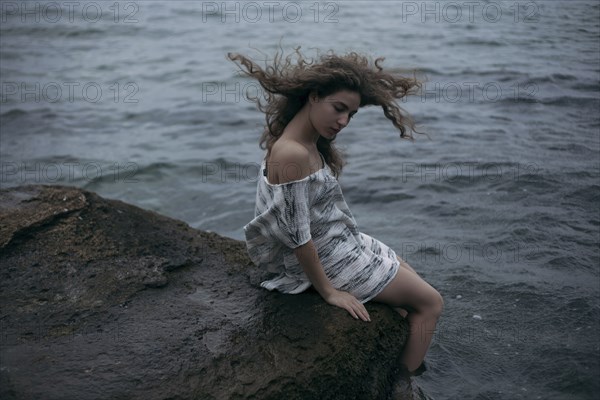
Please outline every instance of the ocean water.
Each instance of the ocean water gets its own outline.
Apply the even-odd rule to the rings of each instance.
[[[415,142],[404,141],[378,108],[363,108],[336,140],[348,161],[339,181],[360,229],[391,246],[443,295],[446,305],[427,358],[431,369],[416,381],[435,399],[593,399],[599,391],[600,244],[600,7],[597,1],[489,1],[455,2],[375,1],[300,2],[100,1],[92,2],[2,1],[0,12],[0,183],[3,188],[29,183],[66,184],[80,187],[182,220],[194,227],[243,240],[243,226],[252,218],[261,152],[257,144],[265,118],[243,94],[260,92],[257,84],[238,75],[236,66],[225,58],[228,51],[239,52],[259,59],[271,58],[280,44],[288,54],[297,45],[311,58],[331,49],[339,53],[352,50],[386,58],[383,67],[421,70],[424,92],[400,103],[430,136],[417,135]]]

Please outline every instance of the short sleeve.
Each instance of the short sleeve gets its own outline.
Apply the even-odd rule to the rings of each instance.
[[[245,238],[249,256],[255,265],[266,268],[272,272],[276,272],[284,263],[284,248],[293,249],[308,242],[311,238],[310,225],[310,207],[309,196],[311,184],[308,179],[277,185],[268,185],[263,181],[259,181],[257,193],[257,207],[255,211],[255,218],[244,227]]]
[[[293,249],[306,243],[311,239],[310,226],[310,218],[309,195],[310,181],[307,179],[284,184],[272,186],[273,194],[273,203],[268,212],[272,218],[272,222],[270,228],[273,238],[277,240],[287,247]]]

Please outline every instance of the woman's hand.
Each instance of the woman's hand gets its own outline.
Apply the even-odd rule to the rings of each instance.
[[[364,321],[370,321],[370,317],[365,307],[356,297],[349,293],[343,291],[335,290],[325,298],[325,301],[330,304],[344,309],[346,310],[356,319],[360,318]]]
[[[370,321],[370,317],[363,304],[348,292],[340,291],[334,288],[326,275],[320,261],[316,248],[312,239],[302,245],[295,248],[294,253],[308,278],[314,287],[327,303],[345,309],[356,319],[360,318],[364,321]]]

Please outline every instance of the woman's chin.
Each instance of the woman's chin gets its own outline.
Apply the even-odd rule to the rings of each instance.
[[[337,137],[337,133],[325,132],[327,133],[321,134],[321,136],[322,137],[328,141],[332,141]]]

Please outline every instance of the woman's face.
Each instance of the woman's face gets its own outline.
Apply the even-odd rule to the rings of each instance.
[[[325,97],[320,98],[315,94],[311,94],[310,98],[311,106],[311,110],[309,116],[311,123],[320,135],[330,140],[334,139],[339,131],[347,126],[353,116],[358,110],[360,103],[360,96],[357,92],[346,90],[341,90]]]

